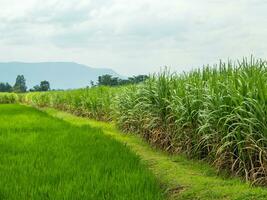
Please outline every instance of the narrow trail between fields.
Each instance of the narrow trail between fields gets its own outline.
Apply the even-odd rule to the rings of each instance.
[[[258,187],[259,188],[252,187],[248,184],[243,182],[237,178],[226,178],[222,176],[217,176],[215,170],[207,164],[201,161],[189,160],[180,155],[173,156],[153,148],[141,138],[132,134],[124,134],[117,130],[113,124],[91,120],[79,117],[53,109],[48,109],[44,109],[44,111],[53,116],[64,120],[77,126],[88,125],[102,129],[104,133],[129,146],[143,161],[155,175],[165,189],[165,190],[168,195],[168,199],[191,200],[195,199],[204,200],[228,199],[231,200],[259,200],[267,199],[267,189]]]

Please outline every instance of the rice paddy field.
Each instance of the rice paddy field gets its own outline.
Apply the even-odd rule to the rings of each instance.
[[[140,199],[155,200],[163,198],[161,190],[157,181],[149,170],[140,162],[140,158],[133,153],[124,145],[103,134],[101,130],[86,125],[78,127],[70,124],[59,119],[54,118],[43,112],[37,110],[33,108],[20,105],[11,105],[2,104],[0,107],[0,199],[20,199],[18,200],[29,199],[98,199]]]

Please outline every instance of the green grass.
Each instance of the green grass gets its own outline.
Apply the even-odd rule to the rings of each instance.
[[[98,128],[92,128],[86,124],[78,127],[59,119],[53,117],[45,113],[32,108],[20,105],[0,105],[0,199],[19,199],[17,200],[40,199],[90,199],[94,200],[103,199],[117,200],[132,199],[136,200],[141,199],[153,200],[162,199],[162,192],[156,179],[148,169],[140,162],[140,158],[135,154],[131,152],[129,148],[117,141],[106,135]]]
[[[214,168],[213,168],[204,162],[195,160],[188,160],[185,156],[179,155],[170,155],[151,147],[150,145],[137,135],[129,134],[124,134],[117,130],[113,124],[86,119],[74,116],[70,114],[52,109],[44,109],[47,113],[53,116],[64,120],[77,126],[89,125],[97,128],[101,128],[105,134],[111,136],[120,142],[126,144],[141,157],[143,162],[148,166],[167,189],[169,195],[169,199],[186,200],[263,200],[267,199],[267,188],[253,187],[237,178],[229,178],[222,176],[218,176]]]

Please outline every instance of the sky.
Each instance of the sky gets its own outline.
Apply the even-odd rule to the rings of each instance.
[[[0,62],[15,61],[33,62],[52,61],[70,61],[88,65],[92,67],[104,67],[111,68],[123,75],[131,75],[151,73],[159,71],[166,66],[173,70],[180,72],[200,67],[204,64],[213,64],[221,60],[236,59],[252,55],[261,58],[267,58],[267,1],[263,0],[134,0],[23,0],[0,0]]]

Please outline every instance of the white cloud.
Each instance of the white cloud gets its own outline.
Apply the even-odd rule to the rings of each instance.
[[[48,0],[44,1],[36,0],[0,0],[0,60],[17,60],[30,61],[53,60],[70,60],[94,66],[105,67],[112,67],[120,73],[128,74],[139,73],[145,73],[159,70],[160,67],[168,65],[179,71],[184,70],[207,63],[213,63],[221,59],[236,58],[252,54],[263,57],[267,56],[266,36],[267,32],[267,2],[260,0],[208,0],[204,1],[194,0],[137,0],[133,1],[119,0]]]

